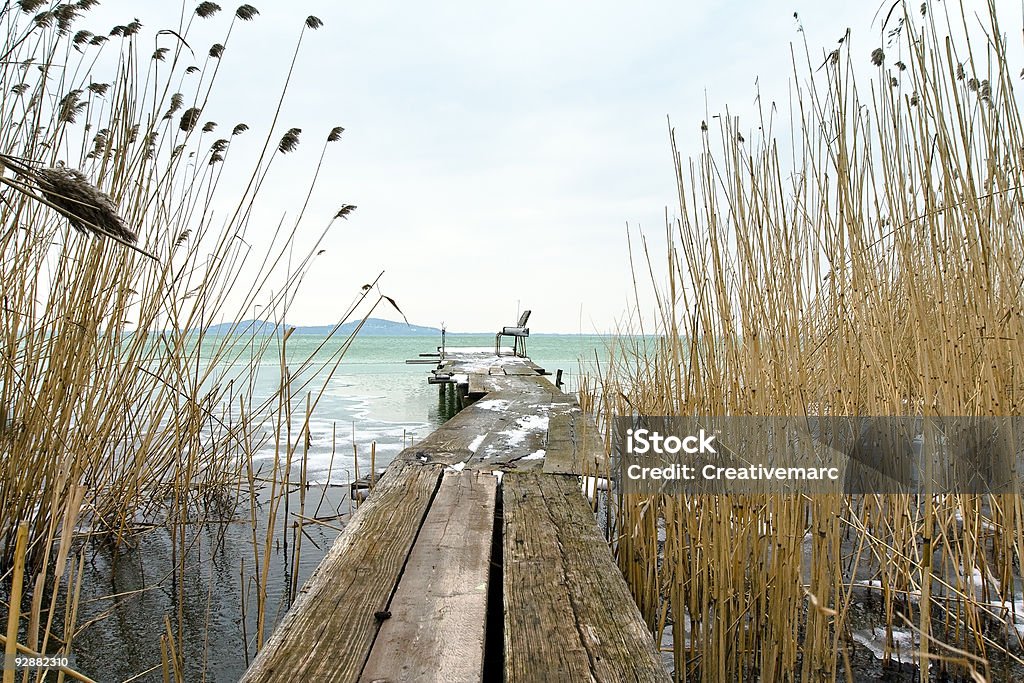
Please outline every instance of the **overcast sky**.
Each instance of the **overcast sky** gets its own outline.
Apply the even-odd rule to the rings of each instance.
[[[263,134],[304,17],[313,13],[325,22],[319,31],[307,33],[279,126],[303,128],[303,147],[280,162],[256,229],[267,230],[300,205],[320,141],[335,124],[347,128],[342,142],[332,147],[310,212],[309,232],[318,231],[342,202],[359,205],[349,222],[337,222],[289,317],[289,323],[332,323],[359,286],[384,269],[383,289],[400,303],[411,322],[463,331],[491,331],[513,322],[518,307],[533,309],[533,332],[610,331],[631,307],[632,281],[626,251],[626,225],[646,231],[661,245],[666,211],[675,214],[676,199],[666,117],[671,117],[683,156],[699,153],[701,120],[726,108],[753,127],[757,87],[766,102],[788,103],[792,44],[801,52],[805,35],[812,55],[825,54],[850,27],[854,54],[863,53],[865,64],[881,42],[876,2],[825,1],[639,2],[579,1],[496,3],[470,2],[253,2],[261,13],[254,22],[238,25],[223,57],[220,88],[205,115],[227,126],[243,120]],[[174,3],[108,1],[83,24],[109,17],[112,25],[138,16],[149,31],[178,25]],[[189,35],[199,55],[220,39],[237,3],[220,1],[225,10]]]

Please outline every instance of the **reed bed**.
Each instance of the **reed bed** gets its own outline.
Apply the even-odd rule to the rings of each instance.
[[[992,2],[977,15],[954,3],[888,4],[880,13],[884,37],[867,41],[847,33],[833,51],[794,57],[795,79],[788,123],[766,106],[752,127],[726,114],[702,134],[702,149],[687,161],[671,135],[679,197],[678,215],[667,224],[668,253],[655,257],[641,241],[636,270],[649,269],[659,305],[656,320],[637,318],[647,336],[619,338],[612,364],[591,400],[606,415],[1021,415],[1024,352],[1022,179],[1024,172],[1024,131],[1014,84],[1024,71],[1009,61],[1007,40]],[[1024,534],[1020,496],[936,493],[932,495],[727,495],[702,497],[618,495],[613,541],[620,565],[650,627],[670,645],[676,680],[860,680],[881,674],[866,642],[874,637],[884,664],[915,663],[933,679],[1006,680],[1024,670],[1021,568]],[[667,283],[655,275],[667,263]]]
[[[81,540],[130,550],[140,529],[165,528],[174,552],[178,588],[194,568],[192,525],[220,514],[210,508],[225,500],[230,518],[242,502],[251,518],[253,563],[239,578],[257,593],[259,629],[245,641],[245,655],[259,647],[267,631],[266,581],[274,548],[297,518],[289,562],[297,566],[305,497],[296,518],[288,509],[288,496],[306,484],[301,467],[312,411],[353,337],[290,368],[284,359],[289,329],[266,335],[238,328],[220,337],[203,332],[214,322],[246,319],[258,305],[264,318],[283,321],[329,227],[353,213],[350,203],[322,219],[298,252],[297,237],[309,233],[306,211],[329,146],[341,139],[342,127],[323,132],[321,152],[294,220],[280,222],[267,240],[260,197],[274,180],[273,162],[300,145],[300,129],[280,127],[278,120],[303,39],[323,25],[317,17],[296,18],[298,39],[270,127],[252,142],[261,152],[250,166],[233,165],[231,150],[252,135],[245,121],[216,123],[203,115],[217,103],[218,71],[234,33],[259,16],[258,8],[244,4],[229,12],[210,2],[183,5],[178,26],[146,28],[138,19],[109,29],[90,23],[93,1],[61,2],[18,1],[0,4],[0,305],[0,570],[11,601],[3,603],[7,650],[70,654],[76,631],[76,600],[85,556]],[[183,680],[196,653],[184,651],[184,592],[160,628],[164,679]],[[253,389],[261,358],[277,351],[282,359],[280,388],[271,398],[255,399]],[[353,295],[351,306],[337,313],[341,322],[392,300],[380,294],[376,282]],[[207,50],[189,32],[200,22],[221,22],[223,38]],[[270,472],[254,470],[251,456],[270,441],[277,452]],[[257,525],[257,495],[269,485],[269,525]],[[227,188],[227,179],[241,179],[242,193]],[[281,505],[286,520],[274,523]]]

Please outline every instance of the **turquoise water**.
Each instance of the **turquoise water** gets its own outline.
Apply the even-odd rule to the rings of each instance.
[[[407,359],[420,359],[420,354],[435,352],[441,340],[436,337],[397,337],[371,336],[355,339],[333,373],[322,365],[329,362],[345,340],[332,340],[318,349],[324,340],[320,336],[292,335],[286,344],[286,356],[293,387],[305,384],[305,390],[293,389],[293,424],[300,425],[304,421],[306,399],[316,400],[320,385],[327,383],[309,418],[310,438],[307,456],[307,480],[314,483],[339,483],[355,477],[356,458],[352,446],[358,454],[360,475],[367,472],[371,444],[375,445],[377,466],[384,466],[406,446],[425,437],[440,424],[436,388],[425,381],[432,364],[406,364]],[[560,368],[569,391],[575,388],[582,362],[592,365],[595,358],[606,359],[605,338],[573,335],[543,335],[529,338],[528,353],[536,363],[554,373]],[[268,349],[261,360],[253,393],[259,401],[274,394],[281,380],[280,346]],[[447,347],[493,347],[494,335],[447,335]],[[265,426],[266,441],[253,457],[257,467],[272,467],[275,447],[270,424]],[[299,373],[300,365],[312,356],[312,368]],[[240,368],[223,367],[220,376],[229,376]]]

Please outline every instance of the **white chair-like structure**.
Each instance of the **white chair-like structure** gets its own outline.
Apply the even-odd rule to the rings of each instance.
[[[495,355],[500,355],[500,344],[502,337],[513,337],[513,354],[517,356],[525,356],[526,350],[526,339],[530,334],[529,329],[526,325],[531,314],[531,310],[525,310],[520,317],[516,326],[512,327],[504,327],[496,334],[495,351]]]

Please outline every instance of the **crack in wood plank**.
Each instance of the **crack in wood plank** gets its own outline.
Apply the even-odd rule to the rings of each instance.
[[[356,681],[377,633],[375,613],[386,608],[411,548],[437,490],[443,467],[396,461],[378,483],[372,494],[356,513],[302,589],[299,596],[241,680],[247,682],[310,680],[325,681]],[[380,538],[388,538],[388,543],[379,543]]]

